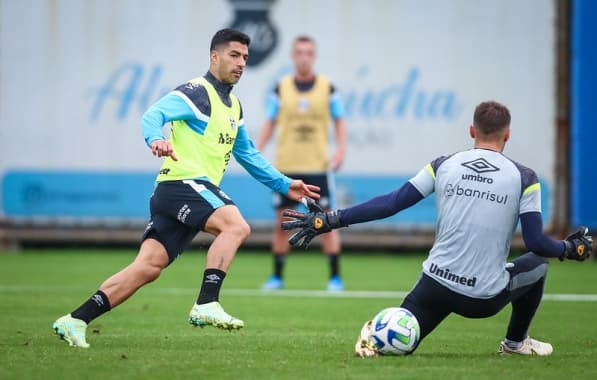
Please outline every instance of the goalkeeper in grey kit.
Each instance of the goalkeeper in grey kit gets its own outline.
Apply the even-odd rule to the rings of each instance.
[[[299,229],[289,240],[293,246],[307,247],[314,237],[336,228],[388,217],[415,204],[435,191],[438,214],[435,241],[423,266],[422,275],[400,306],[413,312],[419,323],[421,335],[419,343],[452,312],[468,318],[486,318],[496,314],[509,303],[513,307],[505,338],[498,346],[499,354],[550,355],[553,351],[552,345],[529,337],[528,330],[541,301],[548,267],[547,257],[582,261],[591,255],[592,239],[585,226],[563,240],[556,240],[543,234],[540,184],[534,171],[506,157],[502,152],[510,136],[510,113],[506,107],[494,101],[480,103],[475,109],[473,123],[468,130],[475,143],[472,149],[436,158],[399,189],[346,209],[324,212],[313,202],[307,215],[286,209],[285,215],[291,219],[282,223],[284,229]],[[520,219],[523,240],[530,251],[507,263],[512,235]],[[378,353],[370,340],[370,321],[363,328],[354,352],[361,356],[374,356]]]

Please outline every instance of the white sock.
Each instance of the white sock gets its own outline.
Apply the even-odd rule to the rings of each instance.
[[[508,347],[509,348],[513,350],[517,350],[521,348],[523,344],[523,341],[519,342],[510,340],[506,338],[504,341],[504,342]]]

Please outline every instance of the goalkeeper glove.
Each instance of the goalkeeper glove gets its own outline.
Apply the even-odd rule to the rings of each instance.
[[[572,260],[583,261],[591,255],[592,251],[592,238],[588,233],[588,228],[583,226],[577,231],[570,235],[565,238],[564,242],[565,246],[565,250],[563,254],[559,257],[559,260],[562,261],[566,258]]]
[[[322,208],[311,199],[307,199],[307,204],[309,211],[307,214],[302,213],[289,209],[283,210],[283,216],[288,217],[290,220],[281,223],[282,230],[291,230],[297,228],[300,229],[289,238],[289,243],[295,247],[307,248],[314,237],[332,230],[343,226],[340,222],[339,213],[337,210],[325,212]]]

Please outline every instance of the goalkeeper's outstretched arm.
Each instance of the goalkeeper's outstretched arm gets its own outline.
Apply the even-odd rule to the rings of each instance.
[[[537,212],[529,212],[520,215],[521,226],[523,239],[527,248],[540,256],[549,257],[556,257],[562,260],[566,258],[574,260],[582,261],[589,257],[592,251],[592,237],[588,235],[588,231],[586,227],[582,227],[577,231],[569,236],[564,240],[556,240],[544,234],[541,213]]]
[[[529,212],[520,215],[521,229],[523,239],[527,248],[538,255],[546,257],[559,257],[564,253],[565,245],[563,241],[554,239],[548,236],[543,233],[543,226],[540,212]]]
[[[340,222],[344,226],[387,218],[415,204],[425,197],[408,181],[403,186],[396,190],[384,195],[378,196],[369,200],[354,206],[344,209],[338,211]]]
[[[388,217],[400,211],[413,205],[425,197],[409,182],[399,189],[390,193],[376,197],[368,201],[346,209],[329,211],[326,212],[313,201],[308,203],[309,212],[305,214],[292,210],[284,210],[283,215],[290,219],[281,223],[282,230],[300,229],[290,237],[289,243],[294,246],[307,248],[313,238],[320,234],[328,232],[334,229],[350,225]]]

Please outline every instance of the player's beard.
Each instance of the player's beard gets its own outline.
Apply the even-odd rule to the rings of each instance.
[[[226,81],[227,84],[234,85],[239,82],[239,81],[242,76],[242,72],[238,73],[235,73],[236,70],[231,70],[226,74],[228,74],[225,83]]]

